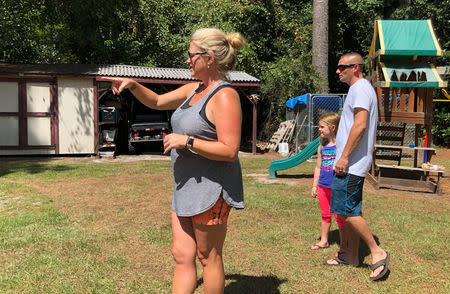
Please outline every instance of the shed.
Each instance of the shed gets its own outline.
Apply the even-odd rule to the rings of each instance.
[[[46,154],[50,155],[77,154],[93,154],[97,152],[99,117],[98,103],[100,98],[108,92],[107,85],[99,80],[103,76],[129,77],[133,78],[147,86],[158,85],[177,86],[196,80],[190,76],[189,69],[167,68],[159,68],[125,65],[38,64],[32,65],[10,64],[0,64],[0,155],[29,155]],[[252,121],[252,148],[256,153],[256,106],[260,83],[258,79],[242,71],[230,71],[229,80],[239,93],[242,99],[250,101],[253,109],[251,118],[246,120]]]

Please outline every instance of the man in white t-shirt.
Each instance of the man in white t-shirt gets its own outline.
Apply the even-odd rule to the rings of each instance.
[[[336,156],[334,169],[335,173],[332,185],[332,193],[330,205],[330,211],[338,215],[350,225],[348,233],[351,236],[344,236],[347,242],[353,243],[345,250],[340,249],[336,258],[323,261],[327,265],[357,265],[359,261],[357,254],[357,245],[360,237],[365,241],[371,251],[372,261],[370,279],[375,281],[384,277],[388,271],[388,267],[390,255],[378,246],[365,220],[362,216],[362,192],[365,177],[371,165],[378,118],[377,99],[376,94],[370,82],[363,78],[363,58],[357,53],[347,53],[340,58],[336,72],[341,82],[346,83],[350,86],[347,97],[344,104],[336,138]]]

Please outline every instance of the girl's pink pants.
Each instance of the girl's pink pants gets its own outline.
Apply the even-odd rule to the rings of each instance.
[[[324,187],[319,185],[318,188],[318,197],[321,210],[322,221],[330,223],[332,214],[331,215],[330,210],[331,188]],[[346,222],[339,217],[338,215],[334,214],[334,216],[339,227],[345,226]]]

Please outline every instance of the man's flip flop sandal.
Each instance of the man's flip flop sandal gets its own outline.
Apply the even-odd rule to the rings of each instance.
[[[328,263],[328,260],[324,260],[323,263],[324,265],[331,266],[348,266],[349,264],[343,260],[338,257],[335,258],[330,260],[333,260],[337,262],[337,264],[334,264]]]
[[[374,264],[371,265],[371,270],[373,271],[380,267],[380,266],[384,266],[383,270],[376,276],[374,277],[370,277],[370,280],[375,281],[376,281],[384,277],[386,274],[388,270],[389,260],[390,262],[390,256],[389,252],[386,252],[387,255],[386,258],[379,261]]]

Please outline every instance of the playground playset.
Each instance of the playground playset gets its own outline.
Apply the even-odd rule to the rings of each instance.
[[[400,145],[396,146],[386,144],[386,140],[380,140],[375,146],[374,158],[368,179],[377,189],[381,187],[396,187],[404,189],[422,190],[441,193],[440,180],[445,171],[427,169],[418,164],[419,159],[419,151],[423,153],[423,163],[429,163],[436,150],[430,147],[433,116],[433,92],[435,88],[447,87],[447,83],[442,80],[437,71],[435,65],[436,57],[442,55],[442,51],[438,43],[430,20],[375,20],[374,33],[368,59],[365,62],[369,64],[370,72],[369,76],[377,94],[379,113],[379,127],[387,123],[406,124],[415,124],[414,144],[407,146]],[[380,164],[376,162],[384,152],[406,151],[411,149],[414,154],[413,167],[401,166],[401,156],[398,164]],[[420,135],[423,125],[427,138],[420,147],[421,140]],[[387,99],[387,97],[398,97],[398,99]]]
[[[374,28],[374,33],[368,58],[365,62],[369,67],[369,74],[368,78],[372,83],[377,93],[379,113],[377,137],[371,171],[368,176],[368,180],[378,189],[382,187],[392,187],[441,193],[440,180],[445,172],[429,164],[436,150],[430,147],[431,137],[431,129],[433,118],[433,89],[447,86],[438,73],[434,64],[437,56],[442,55],[442,51],[438,43],[430,20],[376,20]],[[276,172],[293,167],[305,161],[316,153],[319,142],[317,138],[300,152],[288,158],[273,161],[269,169],[269,174],[272,179],[277,176]],[[414,144],[403,145],[406,124],[414,126]],[[402,152],[412,151],[414,155],[413,167],[401,165]],[[419,137],[423,126],[428,140]],[[395,160],[395,164],[383,162],[379,164],[376,160]],[[423,164],[418,164],[420,151],[423,156]]]

